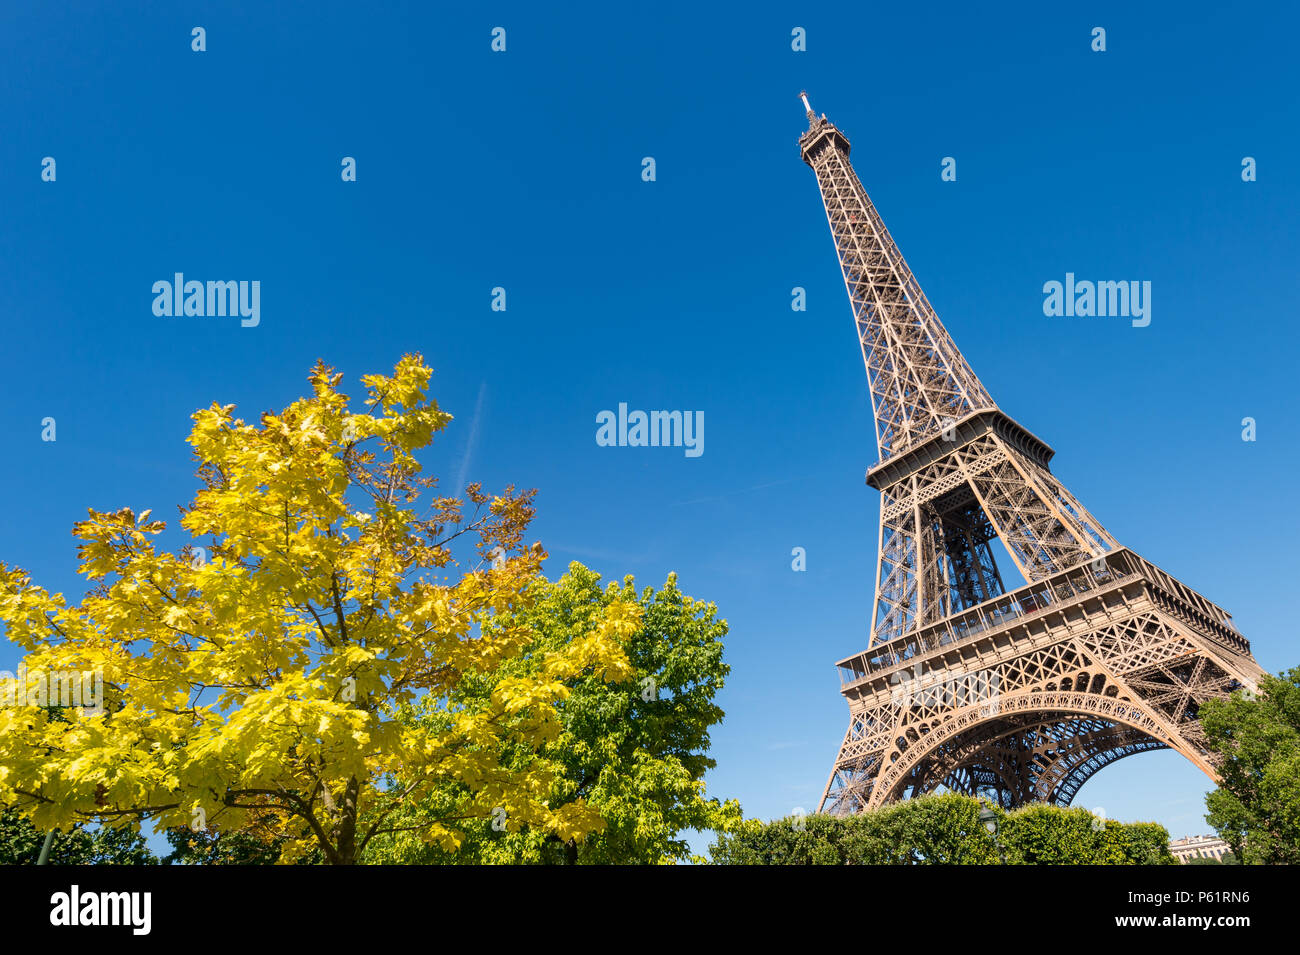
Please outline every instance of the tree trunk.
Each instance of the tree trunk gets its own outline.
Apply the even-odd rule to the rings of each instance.
[[[356,777],[351,777],[345,790],[341,812],[341,818],[338,829],[337,850],[338,856],[336,864],[345,865],[352,865],[357,863],[356,831],[359,793],[359,783]]]

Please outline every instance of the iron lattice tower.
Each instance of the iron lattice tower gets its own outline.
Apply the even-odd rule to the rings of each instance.
[[[1197,716],[1202,702],[1254,684],[1262,672],[1227,612],[1116,541],[1049,470],[1052,448],[1000,410],[943,327],[849,163],[849,140],[802,96],[810,127],[798,140],[802,157],[816,175],[855,319],[875,414],[879,458],[866,479],[882,495],[875,597],[868,649],[838,663],[851,720],[819,807],[842,815],[940,789],[987,796],[1007,808],[1035,800],[1067,806],[1090,775],[1118,758],[1153,749],[1172,748],[1217,779]],[[991,545],[998,537],[1027,584],[1007,591]]]

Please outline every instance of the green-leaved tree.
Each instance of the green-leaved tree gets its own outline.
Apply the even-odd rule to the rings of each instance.
[[[485,820],[466,820],[459,830],[463,842],[456,852],[396,835],[378,842],[366,861],[415,863],[648,864],[689,860],[689,830],[726,830],[740,821],[740,805],[705,797],[704,774],[715,765],[708,755],[710,729],[724,717],[715,699],[730,668],[723,661],[723,640],[728,628],[714,607],[682,593],[673,574],[658,592],[647,586],[638,593],[632,578],[602,586],[600,575],[575,562],[558,582],[539,582],[529,591],[530,605],[502,618],[499,624],[533,631],[537,637],[527,651],[506,667],[462,683],[462,692],[488,697],[498,680],[543,666],[547,656],[584,634],[612,603],[631,600],[642,608],[641,626],[622,645],[633,670],[630,679],[612,683],[582,675],[568,682],[568,696],[558,704],[560,734],[538,750],[515,746],[498,753],[502,764],[520,768],[541,760],[556,781],[544,798],[553,810],[580,798],[603,819],[603,826],[583,839],[565,839],[530,825],[520,825],[503,811]],[[453,785],[407,814],[417,822],[423,814],[445,819],[445,807],[461,798]],[[425,707],[410,710],[410,719],[437,724],[446,718],[442,710]]]
[[[1229,700],[1210,701],[1201,708],[1201,721],[1211,748],[1223,757],[1220,786],[1207,796],[1208,821],[1229,844],[1235,857],[1245,864],[1300,864],[1300,666],[1279,677],[1263,676],[1256,694],[1234,693]]]
[[[989,831],[985,805],[975,798],[951,793],[924,796],[844,818],[825,815],[796,816],[770,822],[746,821],[721,837],[710,850],[714,864],[767,865],[1060,864],[1173,864],[1165,828],[1153,823],[1121,823],[1096,817],[1085,810],[1033,804],[1010,812],[992,809],[997,832]]]
[[[126,827],[92,826],[78,826],[69,830],[55,832],[47,863],[66,865],[153,865],[159,861],[149,849],[143,837]],[[0,811],[0,865],[36,864],[46,835],[16,811],[5,809]]]

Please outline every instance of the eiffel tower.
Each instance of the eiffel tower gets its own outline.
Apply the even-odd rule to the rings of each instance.
[[[1092,774],[1124,756],[1170,747],[1217,779],[1198,718],[1199,705],[1239,688],[1253,689],[1262,672],[1226,611],[1115,540],[1050,471],[1053,448],[1000,410],[943,327],[849,163],[850,141],[801,95],[810,126],[798,139],[802,157],[816,175],[862,347],[876,422],[879,461],[867,471],[866,483],[882,493],[875,600],[868,649],[838,663],[851,718],[818,811],[846,815],[937,790],[979,795],[1008,808],[1035,801],[1067,806]],[[998,538],[1027,584],[1008,591],[991,545]]]

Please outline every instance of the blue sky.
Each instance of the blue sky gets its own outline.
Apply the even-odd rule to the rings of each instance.
[[[1117,4],[888,8],[877,5],[750,4],[726,14],[674,3],[624,8],[498,4],[481,11],[408,4],[6,4],[0,11],[0,299],[7,313],[0,357],[0,556],[51,589],[82,594],[69,528],[88,508],[149,507],[167,518],[197,487],[184,441],[193,409],[220,400],[250,415],[291,402],[318,357],[355,379],[419,350],[436,369],[434,394],[457,418],[427,462],[437,474],[540,489],[535,535],[548,547],[552,577],[577,559],[607,575],[658,584],[674,569],[687,592],[716,602],[730,625],[725,723],[716,730],[710,789],[763,818],[815,807],[847,721],[833,662],[866,646],[879,498],[862,480],[876,453],[865,373],[814,177],[799,159],[800,89],[851,138],[856,169],[943,321],[1001,407],[1058,449],[1053,470],[1119,540],[1229,609],[1266,670],[1298,664],[1292,605],[1296,575],[1294,359],[1298,248],[1295,12],[1282,5],[1180,5],[1178,18]],[[1089,781],[1075,802],[1120,819],[1158,819],[1176,836],[1203,831],[1205,776],[1172,752],[1123,760]],[[1044,316],[1042,284],[1067,274],[1152,282],[1152,322]],[[191,278],[260,280],[261,320],[155,317],[150,287],[178,271]],[[706,450],[598,447],[595,415],[618,407],[703,411]],[[942,157],[957,158],[957,182],[940,181]],[[807,312],[790,311],[792,287],[807,288]],[[191,51],[191,27],[207,29],[207,52]],[[356,157],[357,182],[340,181],[343,156]],[[1107,29],[1107,52],[1090,50],[1092,27]],[[807,572],[791,571],[791,548],[807,549]],[[792,28],[807,29],[807,52],[791,51]],[[1257,159],[1258,182],[1241,181],[1245,156]],[[44,156],[56,158],[57,181],[40,181]],[[57,419],[57,442],[40,440],[44,417]],[[1258,441],[1240,439],[1245,416],[1257,419]],[[490,310],[492,288],[506,288],[507,310]],[[489,49],[496,26],[506,28],[506,52]],[[640,178],[645,156],[656,159],[656,182]]]

